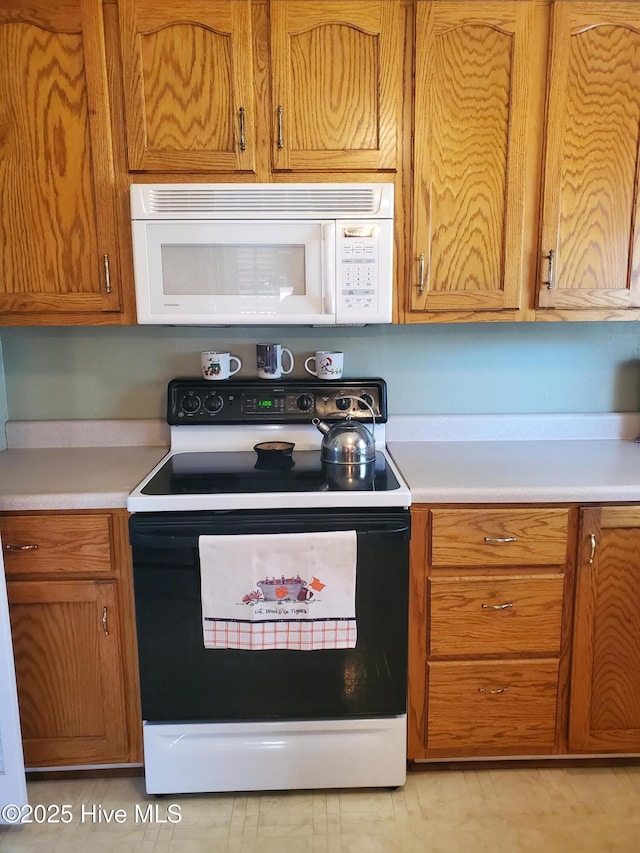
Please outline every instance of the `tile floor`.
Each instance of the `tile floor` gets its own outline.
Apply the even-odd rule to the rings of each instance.
[[[640,851],[640,766],[610,768],[592,767],[539,769],[423,770],[410,772],[403,790],[350,790],[267,793],[194,795],[160,798],[146,796],[142,777],[29,782],[30,804],[71,804],[72,822],[64,824],[0,828],[0,851],[85,851],[89,853],[197,853],[225,851],[244,853],[441,853],[476,853],[480,851],[520,853],[604,853],[608,851]],[[180,806],[180,823],[140,822],[149,803],[159,818],[166,818],[169,806]],[[115,808],[122,809],[126,818],[120,825],[92,819],[93,807],[104,814]]]

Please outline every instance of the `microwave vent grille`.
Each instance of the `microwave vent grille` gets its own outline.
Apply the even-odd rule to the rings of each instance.
[[[246,218],[249,214],[259,218],[263,216],[290,216],[308,213],[313,216],[327,215],[333,217],[340,216],[371,215],[377,213],[380,207],[380,191],[375,187],[364,185],[360,187],[306,187],[299,185],[290,188],[271,184],[267,188],[244,185],[240,187],[198,186],[185,184],[149,187],[146,206],[149,213],[158,216],[189,214],[193,217],[232,217],[236,214]]]

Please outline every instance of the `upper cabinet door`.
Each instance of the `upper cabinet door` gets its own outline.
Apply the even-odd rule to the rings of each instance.
[[[621,308],[640,305],[640,213],[639,200],[640,158],[640,2],[556,2],[553,9],[540,256],[539,306],[559,308]]]
[[[0,5],[0,321],[5,324],[33,323],[120,322],[120,301],[116,244],[114,180],[101,1],[97,0],[69,0],[53,3],[48,0],[9,0]]]
[[[329,0],[273,0],[270,4],[273,107],[273,166],[275,170],[323,170],[332,172],[358,170],[395,170],[397,165],[397,139],[400,122],[402,97],[401,82],[403,49],[399,2],[393,0],[351,0],[344,2]]]
[[[255,171],[255,127],[250,0],[118,0],[119,7],[129,170],[135,171],[195,172]]]
[[[524,168],[527,120],[530,92],[528,44],[533,26],[533,2],[428,2],[417,2],[416,40],[414,160],[414,232],[410,309],[416,311],[447,310],[470,311],[518,308],[523,273],[522,254],[524,204]]]

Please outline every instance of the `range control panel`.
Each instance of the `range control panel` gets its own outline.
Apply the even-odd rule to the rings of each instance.
[[[387,421],[387,401],[386,384],[383,379],[297,380],[291,379],[272,381],[250,380],[224,380],[214,381],[184,378],[171,380],[168,387],[167,421],[171,425],[201,424],[296,423],[311,423],[314,418],[331,421],[342,420],[348,416],[355,420],[372,423],[372,411],[378,424]]]

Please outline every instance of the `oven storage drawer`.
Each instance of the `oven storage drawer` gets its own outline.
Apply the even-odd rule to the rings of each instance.
[[[435,507],[432,511],[431,564],[434,568],[450,566],[467,566],[471,567],[561,565],[566,561],[568,518],[568,510],[564,508],[448,509]]]
[[[558,669],[558,660],[529,660],[515,661],[432,662],[428,664],[428,708],[427,741],[430,755],[435,756],[440,749],[445,755],[503,754],[506,748],[524,754],[551,751],[555,738]]]
[[[429,654],[433,656],[451,656],[536,653],[558,655],[560,648],[564,579],[563,574],[541,575],[474,577],[431,577],[428,582],[430,619]]]

